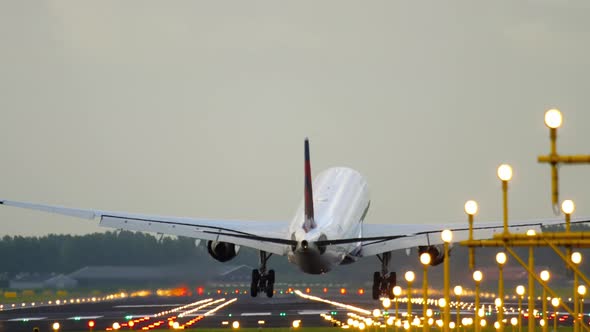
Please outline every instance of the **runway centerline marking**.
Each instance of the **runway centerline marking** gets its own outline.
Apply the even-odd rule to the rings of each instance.
[[[182,306],[185,304],[141,304],[137,305],[117,305],[112,307],[115,308],[139,308],[146,307],[144,308],[155,307],[165,307],[178,306]]]
[[[20,317],[22,318],[17,318],[6,320],[7,321],[37,321],[47,319],[47,317]]]
[[[67,318],[69,320],[79,320],[94,319],[98,319],[103,317],[105,316],[75,316]]]
[[[303,311],[298,311],[298,314],[301,315],[316,315],[325,314],[329,311],[327,310],[301,310]]]
[[[271,312],[259,312],[257,313],[241,313],[240,317],[241,316],[270,316],[271,314]]]

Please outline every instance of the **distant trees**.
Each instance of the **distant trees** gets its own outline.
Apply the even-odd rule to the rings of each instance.
[[[0,241],[0,272],[6,272],[10,274],[21,272],[53,272],[68,273],[88,265],[156,265],[181,263],[202,257],[201,250],[195,247],[193,239],[185,238],[174,239],[165,237],[160,242],[153,236],[148,234],[123,231],[124,232],[115,232],[97,233],[79,236],[53,234],[40,237],[4,236]]]

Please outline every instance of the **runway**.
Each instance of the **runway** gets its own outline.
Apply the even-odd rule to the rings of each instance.
[[[376,308],[383,309],[380,302],[372,300],[369,296],[326,294],[300,294],[277,294],[272,300],[265,297],[252,298],[245,294],[237,294],[184,297],[128,297],[111,301],[79,303],[55,306],[41,306],[13,309],[0,311],[0,332],[30,332],[35,327],[39,327],[41,331],[52,331],[51,326],[57,321],[60,325],[60,331],[88,331],[88,321],[94,321],[94,331],[112,330],[113,324],[117,323],[125,330],[129,330],[131,324],[133,330],[146,330],[169,329],[169,324],[177,323],[179,327],[192,328],[198,327],[217,328],[229,327],[236,321],[243,327],[290,327],[294,320],[300,320],[303,327],[332,326],[339,322],[345,324],[351,313],[364,317],[372,317],[372,311]],[[460,310],[462,317],[473,317],[473,310],[467,307],[468,298]],[[422,313],[422,304],[414,304],[412,312]],[[491,322],[495,320],[495,313],[490,309],[490,314],[484,317]],[[433,319],[440,319],[440,314],[435,306],[430,306],[436,310],[433,315]],[[406,305],[403,301],[399,306],[400,313],[406,310]],[[514,311],[505,315],[509,319],[515,315]],[[388,314],[394,315],[393,304]],[[384,324],[387,317],[379,318]],[[452,309],[453,321],[456,310]],[[326,320],[327,316],[333,321]]]
[[[51,331],[51,326],[55,321],[60,323],[60,331],[75,331],[88,330],[88,322],[92,320],[96,323],[94,330],[105,330],[115,323],[124,324],[129,321],[134,321],[133,330],[140,330],[151,325],[150,330],[158,327],[168,328],[169,317],[182,324],[193,323],[185,327],[226,327],[236,321],[243,327],[290,327],[293,320],[300,319],[305,326],[331,326],[319,314],[337,310],[329,304],[308,301],[293,295],[278,296],[272,299],[264,298],[252,298],[247,295],[240,294],[235,296],[167,297],[128,298],[119,300],[97,303],[71,304],[56,306],[48,306],[0,311],[0,331],[29,332],[35,327],[39,327],[42,331]],[[157,326],[152,325],[159,322]]]

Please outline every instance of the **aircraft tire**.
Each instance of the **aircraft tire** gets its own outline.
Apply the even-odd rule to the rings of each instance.
[[[395,297],[393,293],[393,289],[396,285],[397,280],[396,276],[396,272],[391,272],[388,278],[388,289],[387,287],[388,296],[390,299],[394,299]]]
[[[266,290],[266,294],[268,298],[272,298],[274,294],[274,282],[272,282],[269,280],[268,279]]]
[[[374,300],[378,300],[379,298],[380,292],[381,276],[380,272],[374,272],[373,281],[372,292],[372,296]]]
[[[255,270],[252,270],[251,291],[251,295],[252,297],[256,297],[258,293],[258,285],[260,278],[260,274],[258,270],[257,269],[253,269]]]

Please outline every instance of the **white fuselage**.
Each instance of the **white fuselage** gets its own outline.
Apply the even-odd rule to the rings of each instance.
[[[302,201],[289,227],[289,236],[299,244],[289,253],[288,258],[290,262],[296,264],[306,273],[317,274],[328,272],[333,266],[343,263],[346,259],[354,259],[361,249],[361,243],[358,242],[327,246],[323,248],[319,248],[313,244],[319,240],[328,240],[358,238],[362,236],[362,223],[368,209],[370,201],[367,182],[361,174],[353,169],[341,167],[327,169],[319,174],[313,181],[313,194],[314,212],[316,227],[306,232],[303,227],[305,217],[304,212],[304,202]],[[309,243],[307,247],[301,244]]]

